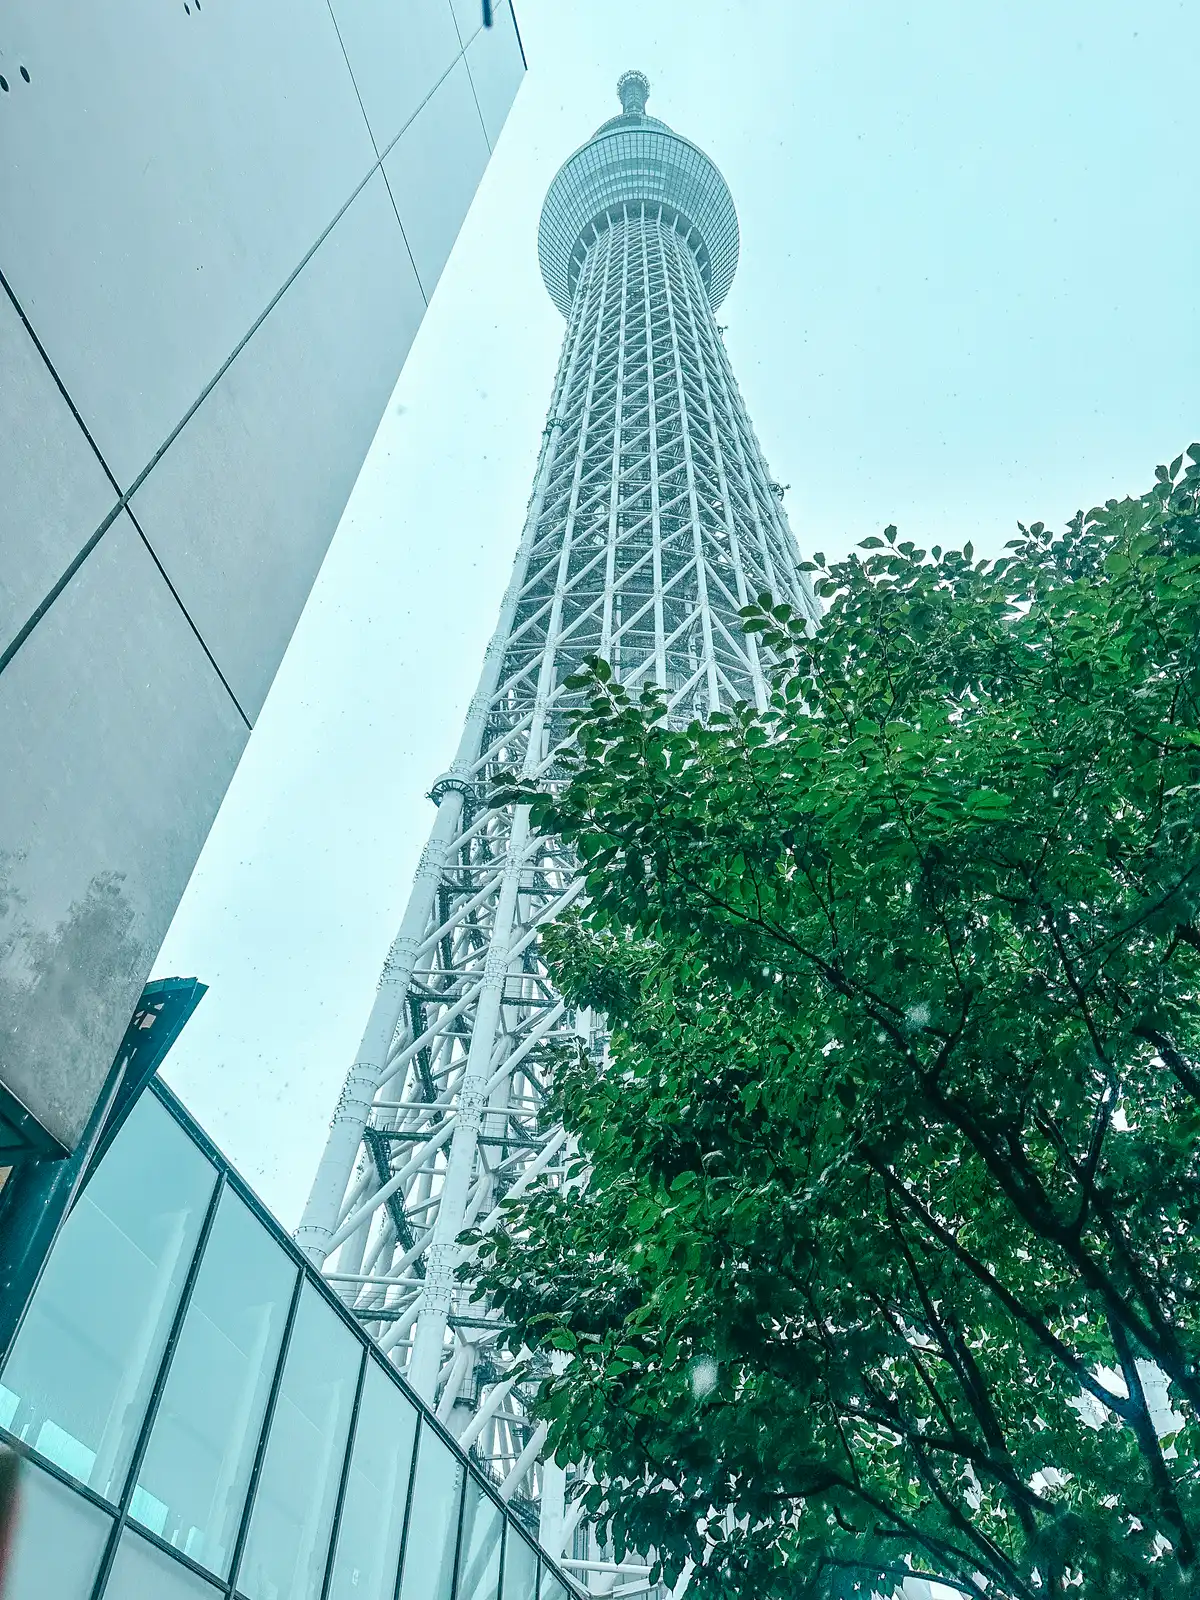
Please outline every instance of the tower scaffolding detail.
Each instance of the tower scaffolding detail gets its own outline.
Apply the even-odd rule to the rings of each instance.
[[[583,883],[568,850],[531,830],[527,806],[498,805],[490,798],[498,772],[551,779],[570,741],[568,680],[589,658],[603,657],[628,690],[656,683],[674,717],[689,721],[741,700],[765,707],[768,691],[756,637],[742,633],[737,612],[765,590],[816,620],[817,609],[780,501],[740,396],[714,314],[731,284],[739,253],[736,210],[720,172],[695,146],[646,113],[647,80],[628,72],[617,85],[623,108],[565,163],[548,190],[537,241],[544,283],[568,321],[532,493],[513,571],[453,764],[430,790],[438,812],[355,1059],[341,1095],[297,1238],[400,1371],[492,1472],[504,1499],[541,1509],[541,1541],[557,1557],[570,1534],[559,1468],[541,1458],[546,1429],[526,1417],[524,1395],[538,1368],[518,1382],[497,1342],[499,1315],[456,1278],[464,1228],[498,1225],[501,1201],[537,1181],[560,1182],[567,1140],[540,1115],[545,1089],[537,1069],[551,1044],[588,1026],[564,1007],[539,956],[539,929],[580,898]]]

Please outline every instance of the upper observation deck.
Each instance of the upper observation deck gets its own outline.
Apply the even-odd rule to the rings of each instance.
[[[542,277],[553,302],[567,316],[573,293],[589,244],[612,218],[630,205],[648,203],[676,220],[693,251],[712,306],[717,308],[729,290],[738,261],[739,233],[734,201],[720,172],[702,150],[644,111],[650,87],[641,72],[626,72],[617,83],[623,111],[605,124],[565,162],[552,182],[541,213],[537,246]]]

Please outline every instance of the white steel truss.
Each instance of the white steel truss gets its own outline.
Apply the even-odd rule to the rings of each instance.
[[[497,1346],[498,1315],[456,1280],[464,1228],[497,1225],[500,1201],[536,1181],[561,1182],[566,1136],[541,1116],[545,1082],[538,1069],[552,1042],[587,1029],[559,1000],[539,955],[539,929],[581,894],[575,861],[556,840],[531,833],[528,808],[496,806],[488,797],[497,771],[552,778],[570,736],[568,678],[590,658],[603,656],[626,687],[657,683],[674,715],[690,720],[737,701],[767,702],[758,642],[739,627],[738,609],[764,590],[817,617],[786,517],[733,378],[690,223],[661,203],[625,200],[590,226],[570,305],[568,323],[523,538],[455,761],[430,791],[439,811],[357,1055],[345,1085],[297,1238],[390,1358],[494,1476],[504,1498],[541,1509],[542,1540],[557,1556],[570,1535],[559,1472],[540,1458],[546,1430],[527,1420],[523,1390]]]

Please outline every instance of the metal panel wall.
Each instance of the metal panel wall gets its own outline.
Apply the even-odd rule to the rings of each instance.
[[[431,293],[454,243],[463,214],[491,154],[467,66],[463,60],[457,61],[384,158],[384,170],[406,235],[418,276],[427,294]]]
[[[0,732],[6,772],[0,803],[0,1098],[13,1095],[65,1146],[77,1137],[280,660],[517,85],[514,20],[505,5],[485,39],[476,0],[264,0],[250,7],[231,0],[11,0],[0,13]]]
[[[0,838],[8,848],[0,889],[6,897],[7,958],[0,970],[0,1050],[6,1083],[60,1143],[72,1148],[105,1074],[249,732],[127,514],[121,515],[0,677],[0,726],[5,747],[17,756],[0,791]]]
[[[131,502],[139,524],[246,716],[253,721],[259,712],[396,378],[395,351],[408,348],[426,306],[381,170],[376,169],[264,322],[246,343]]]
[[[524,57],[513,13],[509,7],[497,7],[494,28],[478,30],[467,46],[466,58],[488,141],[494,148],[525,69]]]
[[[32,82],[8,95],[0,184],[7,216],[2,268],[105,458],[124,487],[142,470],[371,167],[376,157],[326,0],[260,0],[252,6],[209,0],[200,12],[157,0],[125,0],[115,6],[40,0],[9,1],[1,28],[12,31]]]
[[[330,0],[341,38],[378,152],[384,154],[461,53],[462,43],[448,0],[409,0],[401,7],[392,0]]]
[[[4,507],[1,524],[21,533],[4,537],[0,579],[0,649],[5,651],[78,551],[81,529],[94,529],[117,500],[116,490],[87,441],[12,302],[0,294],[0,470]]]

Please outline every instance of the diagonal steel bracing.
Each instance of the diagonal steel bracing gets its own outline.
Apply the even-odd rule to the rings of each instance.
[[[495,806],[490,797],[497,772],[552,775],[570,739],[568,678],[591,657],[602,656],[625,685],[658,684],[677,717],[702,717],[737,700],[767,703],[759,644],[740,630],[737,610],[764,589],[817,617],[779,497],[747,417],[713,313],[721,267],[719,224],[691,222],[665,178],[653,194],[626,194],[589,220],[555,291],[569,318],[531,499],[510,583],[453,765],[430,791],[438,810],[360,1047],[342,1093],[297,1239],[388,1354],[520,1504],[544,1496],[543,1539],[560,1546],[567,1530],[560,1481],[540,1458],[545,1432],[524,1418],[525,1380],[496,1346],[499,1316],[457,1279],[465,1227],[498,1224],[500,1200],[536,1182],[561,1182],[567,1140],[542,1116],[544,1060],[555,1041],[594,1029],[594,1019],[571,1016],[557,996],[539,955],[538,930],[580,896],[576,864],[557,840],[531,833],[527,807]],[[706,157],[643,113],[625,113],[571,160],[641,132]],[[703,181],[722,182],[709,163]]]

